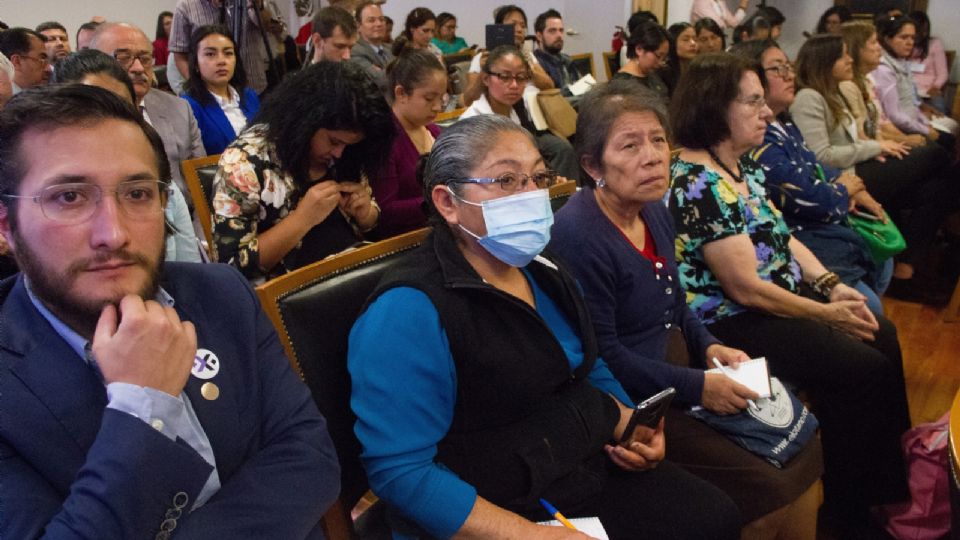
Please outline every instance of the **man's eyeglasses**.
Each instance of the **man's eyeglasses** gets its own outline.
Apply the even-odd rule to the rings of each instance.
[[[21,54],[20,57],[25,58],[38,62],[42,65],[45,65],[49,63],[49,58],[44,54],[40,55],[39,57],[35,57],[24,54]]]
[[[129,69],[135,60],[139,60],[141,64],[144,68],[148,68],[152,66],[154,62],[154,57],[152,52],[144,51],[137,53],[122,49],[119,49],[114,52],[113,56],[121,65],[125,69]]]
[[[513,81],[516,81],[519,85],[523,85],[527,83],[531,78],[530,74],[524,73],[514,75],[514,74],[499,72],[494,72],[490,71],[488,74],[492,75],[499,79],[502,83],[508,84]]]
[[[766,99],[762,96],[758,96],[751,98],[737,98],[736,101],[742,104],[752,107],[755,111],[759,113],[767,104]]]
[[[499,183],[502,190],[508,193],[513,193],[524,190],[532,180],[538,188],[544,188],[549,187],[555,184],[559,175],[556,171],[547,170],[528,175],[520,173],[506,173],[494,178],[466,178],[449,182],[450,183],[490,184]]]
[[[38,194],[30,196],[12,195],[0,195],[6,199],[27,199],[39,204],[43,215],[52,221],[64,224],[78,224],[89,220],[94,214],[103,197],[104,190],[98,185],[86,183],[66,183],[48,186],[42,189]],[[152,180],[133,180],[118,184],[112,191],[122,212],[129,218],[137,220],[144,220],[162,213],[165,200],[163,196],[169,193],[169,183]]]
[[[769,72],[773,71],[782,79],[786,79],[790,75],[795,74],[796,70],[795,66],[789,63],[785,63],[763,69],[764,72]]]

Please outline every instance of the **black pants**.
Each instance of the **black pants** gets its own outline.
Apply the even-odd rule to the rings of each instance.
[[[929,143],[923,146],[911,149],[910,153],[902,159],[888,158],[883,162],[872,159],[856,165],[856,173],[863,179],[868,191],[888,211],[903,234],[908,247],[897,259],[915,266],[922,261],[942,222],[950,213],[960,207],[960,171],[953,165],[951,155],[941,145]],[[905,215],[904,210],[910,210],[909,215]]]
[[[900,447],[900,436],[910,425],[900,350],[895,327],[886,319],[880,319],[880,329],[874,342],[862,342],[824,324],[810,320],[785,318],[754,312],[745,312],[709,325],[710,331],[727,345],[745,350],[751,357],[766,356],[773,375],[806,391],[820,422],[824,457],[825,512],[836,519],[858,521],[866,518],[867,509],[872,505],[903,500],[908,496],[905,467]]]

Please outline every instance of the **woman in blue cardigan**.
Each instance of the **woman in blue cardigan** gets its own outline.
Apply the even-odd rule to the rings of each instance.
[[[189,78],[184,84],[184,97],[190,104],[198,123],[205,149],[208,155],[220,154],[232,142],[259,110],[260,103],[256,93],[245,85],[245,75],[241,63],[237,61],[237,50],[229,30],[221,25],[206,25],[196,29],[191,38],[189,54]]]

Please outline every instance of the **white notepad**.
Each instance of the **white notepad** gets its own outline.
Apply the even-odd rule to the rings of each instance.
[[[587,517],[585,518],[568,518],[569,521],[581,532],[599,540],[608,540],[609,538],[603,526],[598,517]],[[542,525],[563,527],[563,524],[556,520],[538,522]]]
[[[572,95],[577,96],[583,95],[593,87],[597,82],[591,74],[587,74],[577,81],[569,86],[568,88]]]
[[[717,368],[707,370],[708,373],[725,373],[737,382],[746,386],[758,394],[760,398],[767,398],[771,396],[771,391],[768,367],[765,357],[760,357],[752,360],[739,363],[737,369],[733,369],[728,366],[722,371]]]

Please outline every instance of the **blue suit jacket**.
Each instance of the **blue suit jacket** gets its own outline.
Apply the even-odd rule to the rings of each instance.
[[[215,101],[203,106],[191,96],[185,94],[181,96],[189,103],[197,120],[201,134],[202,139],[207,155],[221,154],[227,146],[235,140],[238,134],[234,132],[233,128],[222,109]],[[241,109],[249,122],[256,114],[260,107],[259,97],[251,88],[245,88],[242,94]]]
[[[106,408],[106,388],[83,360],[59,336],[30,302],[21,275],[0,284],[0,295],[9,291],[0,311],[0,538],[154,538],[179,492],[187,494],[188,502],[177,522],[174,538],[323,538],[318,522],[339,492],[339,466],[325,424],[305,386],[292,371],[276,335],[245,279],[231,266],[166,263],[162,286],[174,297],[180,318],[195,323],[199,346],[218,355],[221,369],[212,380],[221,389],[218,400],[206,400],[199,392],[204,381],[191,376],[185,390],[213,448],[222,488],[203,506],[188,514],[212,468],[183,441],[174,442],[130,414]]]

